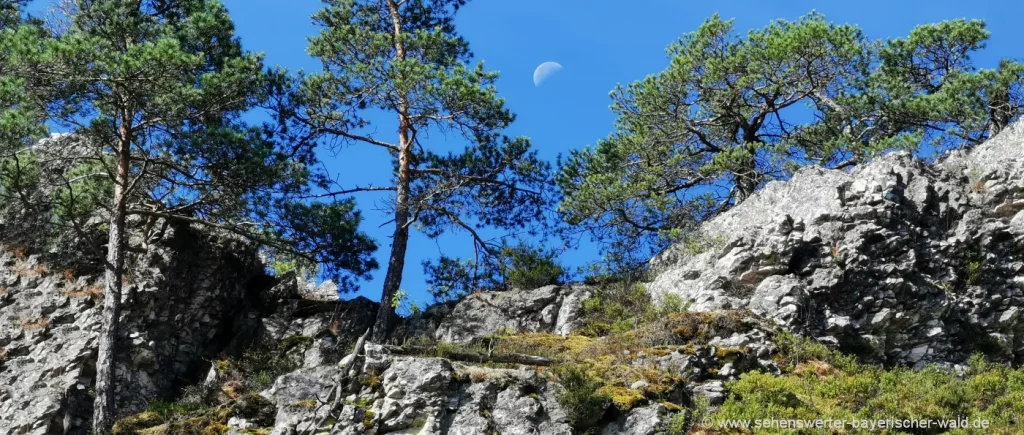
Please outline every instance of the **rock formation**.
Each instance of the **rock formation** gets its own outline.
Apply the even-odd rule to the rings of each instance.
[[[1024,124],[1018,124],[969,152],[953,151],[931,166],[906,153],[889,154],[851,172],[805,167],[787,182],[772,182],[752,198],[704,225],[699,236],[674,246],[650,262],[653,269],[661,272],[649,287],[657,298],[671,293],[691,302],[690,310],[747,308],[788,328],[860,356],[891,364],[960,364],[975,352],[1018,363],[1024,360],[1024,324],[1020,317],[1024,302],[1024,238]]]
[[[346,301],[332,300],[292,275],[266,276],[254,250],[232,240],[178,227],[134,265],[125,299],[125,350],[120,357],[118,403],[124,415],[138,413],[155,399],[174,399],[186,384],[198,385],[202,397],[221,404],[210,421],[188,420],[211,433],[299,434],[321,421],[330,421],[330,434],[408,433],[441,434],[573,434],[571,410],[559,399],[566,390],[552,368],[517,365],[488,366],[453,358],[447,347],[489,355],[497,335],[555,344],[549,357],[591,351],[597,344],[611,350],[594,358],[623,372],[654,373],[673,385],[654,385],[643,379],[613,386],[606,411],[589,423],[599,434],[664,434],[670,418],[703,396],[713,407],[727,398],[728,382],[749,371],[780,374],[775,337],[788,330],[879,364],[959,366],[974,352],[1017,364],[1024,362],[1024,124],[1016,125],[980,147],[947,154],[931,165],[905,153],[890,154],[849,172],[809,167],[784,182],[773,182],[745,202],[705,224],[697,234],[671,247],[650,262],[653,279],[644,285],[657,301],[680,300],[689,312],[660,315],[631,337],[650,341],[639,352],[611,339],[573,335],[585,323],[586,303],[597,287],[570,285],[472,295],[456,303],[439,304],[398,323],[391,345],[369,344],[353,355],[353,345],[372,323],[377,304],[362,298]],[[9,247],[0,257],[0,434],[86,434],[100,294],[96,280],[49,269],[37,259]],[[218,359],[264,346],[286,356],[287,372],[241,386],[238,377],[260,377]],[[155,413],[143,413],[122,421],[122,433],[172,434],[182,429]],[[424,342],[429,352],[396,352]],[[334,391],[342,391],[335,414],[329,399]],[[664,337],[682,341],[665,347]]]
[[[135,261],[124,296],[125,309],[122,320],[124,348],[119,356],[117,403],[124,414],[142,411],[151,400],[163,398],[186,382],[224,348],[232,338],[233,326],[244,298],[263,271],[252,248],[232,239],[199,234],[186,227],[170,229],[163,242]],[[92,400],[91,394],[100,323],[102,284],[88,277],[76,277],[74,271],[52,271],[35,256],[24,256],[18,249],[0,252],[0,343],[3,347],[0,376],[0,433],[35,434],[84,433],[91,419]]]
[[[533,290],[474,294],[459,303],[437,328],[436,338],[441,341],[457,343],[479,338],[501,331],[523,331],[552,333],[566,337],[575,328],[580,304],[592,293],[586,286],[578,285],[557,286],[553,285]]]

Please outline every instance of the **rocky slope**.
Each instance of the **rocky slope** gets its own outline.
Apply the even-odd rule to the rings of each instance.
[[[792,329],[860,356],[892,364],[962,364],[973,351],[1019,363],[1024,359],[1024,292],[1024,153],[1024,124],[1018,124],[970,152],[952,152],[931,166],[905,153],[891,154],[850,172],[812,168],[802,169],[788,182],[773,182],[747,201],[703,226],[700,236],[675,246],[651,261],[652,268],[661,272],[649,287],[656,296],[675,294],[692,303],[691,311],[744,307]]]
[[[906,154],[892,154],[849,172],[806,167],[787,182],[775,182],[739,206],[706,224],[699,234],[670,248],[652,261],[653,280],[640,287],[567,285],[500,293],[474,294],[457,303],[439,304],[398,323],[391,345],[366,344],[359,353],[349,354],[371,323],[377,304],[363,298],[339,302],[309,289],[292,275],[266,276],[254,251],[234,241],[176,227],[152,252],[136,261],[125,298],[125,346],[118,402],[125,417],[117,427],[121,434],[321,433],[340,434],[572,434],[588,427],[593,434],[671,434],[694,424],[687,408],[723,404],[735,380],[748,371],[777,377],[814,370],[821,378],[836,373],[826,362],[798,365],[786,351],[787,330],[880,364],[961,366],[973,352],[1020,365],[1024,356],[1024,277],[1024,125],[1018,125],[969,152],[954,152],[929,165]],[[91,408],[91,384],[100,298],[95,279],[49,269],[36,258],[9,248],[0,257],[0,434],[83,434]],[[495,362],[494,356],[531,355],[533,364]]]

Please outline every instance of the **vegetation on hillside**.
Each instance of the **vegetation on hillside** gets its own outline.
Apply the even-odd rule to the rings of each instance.
[[[1024,64],[1007,59],[986,70],[971,61],[990,36],[982,21],[954,20],[919,26],[902,38],[871,40],[855,25],[831,23],[818,13],[739,34],[731,21],[714,16],[669,46],[666,70],[613,90],[614,132],[594,146],[573,151],[554,167],[539,157],[528,139],[504,134],[516,118],[494,86],[499,75],[478,63],[454,23],[465,0],[327,0],[312,18],[320,32],[309,40],[309,53],[321,62],[321,70],[303,74],[270,67],[236,37],[230,13],[218,0],[59,0],[59,14],[45,22],[24,12],[29,0],[0,0],[0,244],[46,256],[47,264],[104,275],[105,289],[88,293],[103,300],[103,324],[97,364],[94,430],[101,434],[114,424],[115,346],[125,345],[119,323],[126,266],[163,238],[168,224],[192,226],[240,238],[259,248],[276,270],[319,274],[349,291],[379,265],[370,257],[379,244],[360,230],[361,216],[351,195],[380,192],[394,232],[372,342],[385,343],[405,293],[400,291],[410,233],[415,229],[434,239],[453,231],[470,235],[474,250],[471,260],[445,256],[422,264],[437,300],[455,299],[483,290],[505,290],[565,283],[571,276],[558,259],[560,251],[532,244],[541,239],[589,235],[604,249],[603,275],[587,277],[600,289],[583,305],[584,328],[568,338],[514,331],[488,338],[487,352],[531,354],[551,361],[541,372],[565,385],[562,402],[581,431],[642,403],[659,402],[681,416],[672,430],[694,430],[693,414],[705,411],[681,395],[686,379],[650,362],[653,356],[703,351],[712,332],[743,331],[757,323],[745,312],[690,313],[682,300],[667,298],[656,306],[637,279],[651,253],[678,240],[687,252],[717,243],[694,236],[695,227],[749,197],[768,181],[786,178],[804,164],[849,169],[887,150],[942,151],[978,144],[1016,121],[1024,110]],[[938,369],[885,371],[778,334],[780,378],[751,372],[730,384],[731,396],[714,416],[747,417],[762,414],[851,418],[877,413],[926,418],[943,415],[986,417],[1006,429],[1020,412],[1021,371],[976,361],[964,375]],[[251,368],[243,363],[223,367],[243,391],[204,407],[161,405],[118,426],[125,434],[155,422],[180,432],[220,433],[227,408],[241,405],[282,368]],[[318,157],[350,144],[376,148],[391,158],[389,185],[339,185]],[[459,346],[428,342],[440,357],[481,350],[482,343]],[[386,113],[395,124],[392,136],[379,135],[369,113]],[[968,284],[981,278],[983,262],[972,257],[965,271]],[[736,349],[713,349],[718,361],[740,357]],[[71,134],[41,141],[52,127]],[[561,222],[550,222],[548,212],[558,203]],[[254,111],[269,115],[264,123],[248,122]]]
[[[697,313],[640,303],[641,286],[603,285],[594,297],[621,309],[588,312],[587,322],[632,325],[596,336],[574,335],[563,337],[549,334],[503,331],[476,342],[455,345],[421,337],[404,343],[419,356],[457,359],[465,355],[529,354],[549,359],[551,363],[534,367],[539,374],[561,385],[557,398],[578,433],[590,433],[636,407],[661,404],[666,431],[673,435],[693,433],[747,433],[717,428],[717,421],[751,421],[767,419],[873,421],[880,419],[989,421],[988,430],[969,429],[949,433],[1016,433],[1024,406],[1024,369],[988,362],[976,355],[962,371],[932,366],[918,370],[905,367],[886,368],[861,362],[812,341],[781,331],[774,331],[771,340],[775,347],[769,358],[782,370],[780,375],[753,370],[725,383],[728,393],[725,403],[713,408],[701,395],[692,395],[688,389],[696,383],[717,379],[718,370],[728,363],[739,364],[753,357],[743,349],[707,345],[710,339],[772,327],[743,310]],[[296,366],[296,357],[313,339],[298,335],[268,347],[257,348],[239,357],[215,361],[218,378],[216,385],[187,387],[178,400],[155,403],[146,411],[123,419],[115,428],[120,434],[226,433],[228,416],[244,415],[263,426],[268,405],[252,394],[269,385],[268,381]],[[657,364],[655,359],[671,354],[700,355],[715,363],[708,366],[694,365],[691,372],[681,373]],[[520,364],[465,362],[462,369],[467,382],[485,382],[501,368],[518,368]],[[870,431],[848,428],[835,433],[918,433],[896,430]],[[820,433],[820,430],[766,429],[757,433]],[[380,385],[380,378],[368,374],[362,385]],[[318,406],[314,400],[292,406]],[[251,433],[266,433],[265,426]]]
[[[215,0],[83,0],[70,2],[65,25],[46,27],[30,19],[0,31],[0,70],[4,70],[4,90],[14,87],[21,101],[6,103],[3,124],[12,124],[21,133],[0,143],[0,193],[15,225],[38,218],[44,230],[53,225],[99,247],[106,231],[105,260],[93,259],[104,271],[103,329],[99,341],[93,428],[100,433],[112,425],[115,408],[114,349],[120,345],[119,323],[126,262],[129,252],[145,252],[170,222],[196,225],[249,240],[268,250],[302,259],[336,278],[343,287],[351,288],[352,278],[363,278],[377,265],[368,256],[377,246],[357,229],[360,218],[350,200],[310,203],[306,197],[322,183],[312,144],[292,140],[276,124],[251,125],[241,119],[243,114],[265,103],[277,85],[275,76],[267,73],[260,55],[243,50],[224,5]],[[72,136],[36,147],[25,128],[45,123],[69,130]]]
[[[517,245],[502,244],[493,248],[491,255],[482,256],[477,260],[463,260],[442,255],[437,262],[425,261],[423,265],[427,285],[436,301],[456,300],[479,291],[499,291],[517,289],[532,289],[550,285],[563,284],[570,274],[557,258],[558,252],[521,242]]]
[[[983,48],[989,35],[982,21],[954,20],[918,26],[907,37],[872,41],[856,25],[831,23],[815,12],[794,21],[778,20],[744,35],[734,29],[733,22],[715,16],[668,47],[669,65],[665,70],[614,90],[612,109],[618,117],[614,133],[594,146],[574,151],[561,163],[557,182],[565,197],[560,209],[566,223],[602,242],[609,261],[627,269],[647,260],[650,255],[693,230],[697,225],[744,200],[767,181],[787,178],[796,168],[810,164],[847,169],[887,150],[929,150],[936,152],[978,144],[1007,126],[1024,111],[1024,64],[1006,59],[993,69],[978,69],[971,56]]]

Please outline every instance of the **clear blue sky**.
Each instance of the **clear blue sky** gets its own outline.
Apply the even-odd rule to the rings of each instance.
[[[553,161],[558,154],[590,144],[610,133],[614,119],[608,109],[608,92],[618,83],[627,83],[663,69],[667,64],[664,48],[681,35],[694,29],[716,11],[725,18],[735,18],[739,31],[761,27],[776,18],[794,19],[816,9],[834,22],[858,24],[871,39],[905,36],[915,25],[955,18],[978,18],[986,20],[993,36],[987,49],[975,59],[980,66],[993,67],[1000,57],[1020,58],[1024,29],[1019,23],[1024,6],[1015,1],[881,1],[871,0],[834,2],[742,0],[724,2],[664,0],[473,0],[459,13],[456,28],[468,39],[475,54],[490,68],[503,73],[497,87],[519,119],[508,133],[529,136],[543,157]],[[316,32],[308,17],[322,5],[316,0],[223,0],[232,13],[240,37],[248,50],[266,52],[267,64],[307,70],[319,69],[318,62],[306,55],[306,38]],[[449,237],[438,243],[416,234],[411,240],[402,287],[418,301],[428,303],[420,262],[435,257],[442,251],[449,255],[470,254],[468,238]],[[387,183],[389,158],[376,147],[350,147],[328,162],[347,181],[376,180],[378,185]],[[386,266],[392,228],[379,226],[390,218],[374,210],[381,197],[357,196],[366,219],[363,228],[382,245],[376,256]],[[532,71],[544,61],[558,61],[565,68],[539,87],[533,86]],[[575,266],[596,258],[596,248],[589,246],[566,255],[564,261]],[[357,294],[378,299],[384,275],[383,267]]]

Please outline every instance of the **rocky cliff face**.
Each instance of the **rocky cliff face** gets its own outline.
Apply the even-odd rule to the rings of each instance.
[[[970,152],[952,152],[931,166],[905,153],[891,154],[850,172],[813,168],[802,169],[789,181],[771,183],[747,201],[703,226],[699,236],[674,246],[650,262],[659,273],[649,287],[656,296],[677,295],[692,303],[689,309],[701,311],[729,308],[747,308],[788,328],[864,357],[892,364],[961,363],[974,351],[1018,363],[1024,360],[1024,292],[1024,146],[1024,124],[1018,124]]]
[[[1018,125],[970,152],[954,152],[929,165],[907,154],[891,154],[850,172],[805,168],[787,182],[774,182],[739,206],[707,223],[697,235],[670,248],[650,262],[654,279],[644,285],[658,301],[682,301],[689,312],[655,312],[644,325],[608,338],[574,336],[600,297],[599,288],[576,285],[473,295],[457,303],[437,305],[398,323],[395,346],[367,344],[363,352],[349,355],[358,338],[371,324],[377,305],[366,299],[339,301],[315,295],[293,276],[267,277],[254,252],[243,244],[178,228],[149,254],[137,260],[125,300],[125,352],[121,354],[119,404],[126,415],[142,410],[155,398],[175,399],[187,383],[212,410],[194,412],[179,422],[149,411],[122,421],[121,434],[240,433],[298,434],[323,421],[331,434],[412,433],[435,434],[570,434],[577,405],[559,399],[574,386],[562,385],[554,367],[468,361],[494,351],[504,335],[515,351],[541,353],[551,363],[584,361],[608,379],[597,379],[609,397],[586,424],[600,434],[659,434],[668,432],[669,421],[702,398],[717,406],[729,395],[727,382],[750,370],[781,375],[777,336],[788,330],[879,363],[958,366],[975,351],[1018,364],[1024,361],[1024,239],[1024,125]],[[83,434],[90,410],[100,292],[94,279],[47,269],[38,259],[12,250],[0,255],[0,434]],[[335,389],[341,390],[335,413],[328,415]],[[224,359],[249,354],[241,364]]]
[[[199,235],[186,227],[171,229],[162,243],[134,262],[124,296],[123,339],[129,345],[119,354],[117,404],[125,415],[144,409],[149,401],[165,397],[205,369],[206,361],[220,353],[232,337],[235,318],[240,312],[249,286],[263,271],[252,248],[231,239]],[[37,434],[84,433],[91,419],[93,378],[101,311],[102,284],[93,277],[76,277],[73,271],[50,270],[34,256],[26,256],[14,249],[0,253],[0,343],[3,349],[0,372],[0,433]]]

